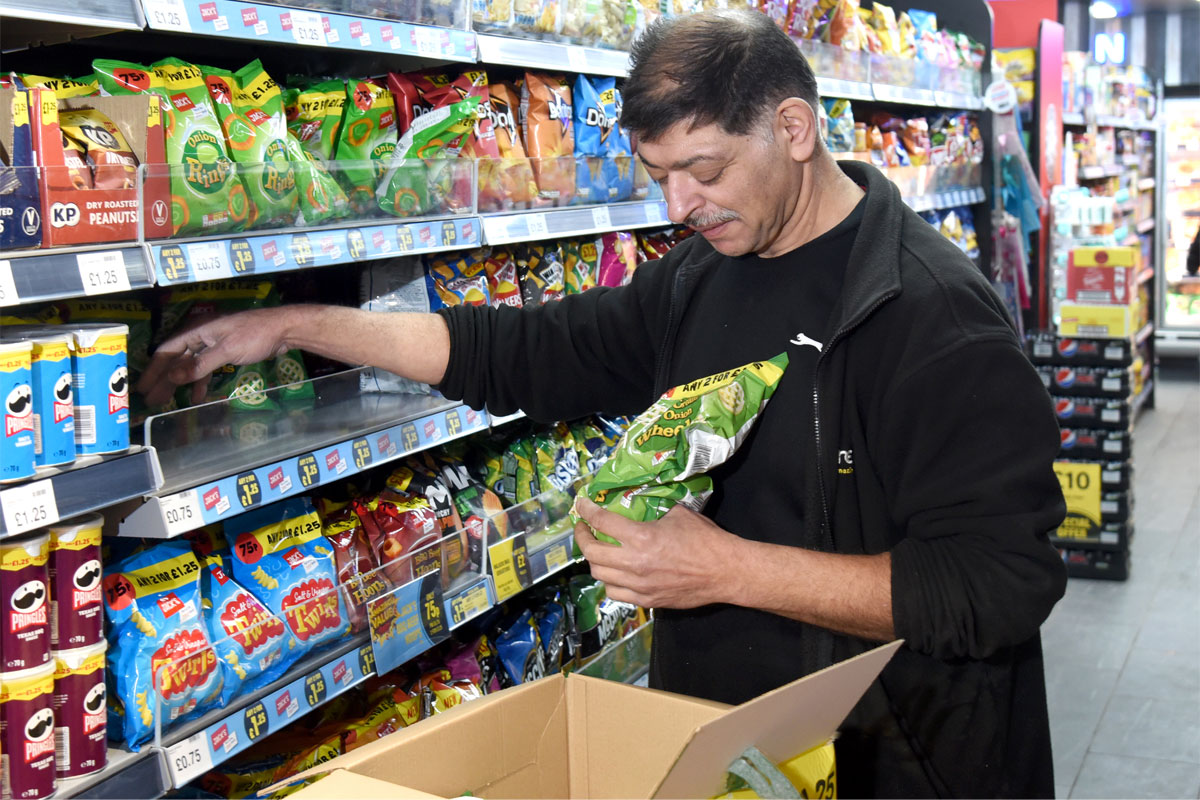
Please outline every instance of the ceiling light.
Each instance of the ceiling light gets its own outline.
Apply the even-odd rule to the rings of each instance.
[[[1092,3],[1089,10],[1090,16],[1096,19],[1111,19],[1117,17],[1118,13],[1116,8],[1111,3],[1104,0],[1098,0]]]

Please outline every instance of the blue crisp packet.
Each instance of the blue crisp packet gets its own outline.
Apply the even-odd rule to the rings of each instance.
[[[578,198],[584,203],[608,203],[610,198],[604,166],[609,150],[608,140],[616,131],[615,103],[605,104],[601,96],[606,92],[611,99],[615,90],[615,78],[580,76],[576,79],[572,101],[575,126],[576,184]]]
[[[539,631],[531,611],[527,609],[522,612],[500,633],[493,640],[508,680],[508,685],[515,685],[539,679],[546,674],[545,654],[541,645]]]

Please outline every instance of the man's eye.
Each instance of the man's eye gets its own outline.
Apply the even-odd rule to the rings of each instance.
[[[704,185],[712,185],[719,181],[723,175],[724,170],[722,170],[707,178],[701,177],[697,177],[697,180]]]

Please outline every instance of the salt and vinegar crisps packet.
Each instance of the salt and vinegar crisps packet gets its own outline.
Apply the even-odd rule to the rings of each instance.
[[[275,227],[292,225],[296,219],[297,205],[296,180],[287,149],[287,126],[282,95],[278,85],[263,69],[257,59],[236,72],[205,68],[205,80],[222,125],[233,159],[240,164],[239,173],[248,192],[251,203],[248,227]]]
[[[522,85],[520,112],[526,150],[531,162],[538,187],[538,199],[541,205],[563,206],[571,204],[575,196],[574,128],[570,85],[564,76],[528,72]]]
[[[226,523],[226,534],[232,543],[232,566],[235,580],[250,590],[274,613],[286,622],[291,652],[284,655],[291,660],[312,649],[337,641],[348,633],[350,626],[337,585],[337,575],[332,546],[321,534],[321,522],[309,499],[298,497],[248,512]]]
[[[345,162],[335,174],[346,189],[352,207],[357,214],[369,215],[378,208],[375,198],[376,188],[387,183],[383,176],[396,148],[397,140],[396,112],[391,92],[380,84],[367,80],[347,82],[344,116],[338,133],[335,160]]]
[[[86,148],[86,160],[92,167],[94,189],[129,189],[135,186],[138,161],[120,129],[109,117],[94,109],[59,111],[59,122],[64,138],[73,140]]]
[[[789,361],[786,352],[766,362],[756,362],[678,386],[670,390],[634,420],[609,461],[602,466],[588,487],[588,494],[598,505],[639,522],[661,518],[677,502],[699,512],[711,493],[712,481],[705,473],[729,459],[745,439],[780,382]],[[596,535],[599,540],[619,545],[613,538],[597,530]]]
[[[156,705],[165,715],[163,727],[190,714],[206,710],[219,699],[223,685],[222,673],[201,616],[200,567],[187,541],[164,542],[132,555],[107,572],[104,579],[105,608],[111,625],[108,665],[116,696],[124,710],[121,731],[124,742],[135,751],[154,736]]]

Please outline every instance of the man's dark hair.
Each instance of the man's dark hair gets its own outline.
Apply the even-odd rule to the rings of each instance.
[[[746,135],[785,98],[800,97],[817,112],[818,90],[813,71],[795,43],[763,13],[751,10],[722,10],[657,20],[632,46],[630,75],[623,88],[622,125],[643,140],[654,141],[677,123],[688,121],[692,129],[714,123],[730,134]]]

